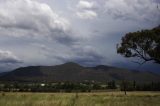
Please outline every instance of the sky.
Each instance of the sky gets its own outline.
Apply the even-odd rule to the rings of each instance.
[[[132,69],[135,70],[147,70],[156,72],[160,69],[160,65],[154,64],[150,62],[140,67],[138,64],[131,62],[135,59],[127,59],[116,53],[116,45],[121,42],[121,38],[127,33],[136,31],[144,29],[150,29],[159,25],[160,25],[160,0],[0,0],[0,71],[8,71],[14,69],[18,67],[42,65],[54,65],[61,64],[67,62],[75,62],[85,66],[95,66],[100,64]]]

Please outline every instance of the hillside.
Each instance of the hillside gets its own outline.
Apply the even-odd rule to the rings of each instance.
[[[112,67],[101,65],[94,67],[85,67],[81,66],[78,64],[70,62],[71,63],[66,63],[61,65],[51,66],[35,66],[23,67],[19,68],[7,73],[0,75],[0,81],[8,81],[33,82],[57,82],[66,81],[77,82],[81,82],[86,80],[91,81],[105,82],[111,80],[119,81],[120,80],[125,80],[132,81],[134,80],[140,82],[149,82],[153,81],[155,82],[160,81],[160,75],[149,72],[132,71],[125,69],[123,69]]]

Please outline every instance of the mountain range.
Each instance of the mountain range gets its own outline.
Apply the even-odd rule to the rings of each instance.
[[[151,72],[143,71],[133,71],[125,69],[107,66],[103,65],[99,65],[95,67],[85,67],[73,62],[69,62],[64,64],[53,66],[35,66],[21,67],[9,72],[1,73],[0,76],[0,81],[9,81],[28,82],[60,82],[67,81],[74,82],[91,81],[104,82],[113,80],[118,81],[124,80],[131,81],[136,80],[134,81],[141,82],[160,82],[160,75]]]

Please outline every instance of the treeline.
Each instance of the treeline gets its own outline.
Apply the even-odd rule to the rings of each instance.
[[[15,83],[17,82],[13,83],[1,83],[0,86],[0,91],[11,92],[91,92],[93,90],[102,90],[113,89],[117,89],[117,87],[115,81],[110,81],[104,84],[99,82],[92,82],[84,81],[86,82],[77,83],[67,82],[51,83]]]
[[[136,81],[130,82],[126,81],[122,81],[120,85],[120,90],[123,91],[160,91],[160,82],[156,82],[144,83],[145,84],[140,83],[136,83]]]
[[[99,90],[113,90],[130,91],[160,91],[160,83],[154,83],[154,82],[143,84],[139,84],[134,81],[133,82],[121,81],[116,83],[115,81],[109,81],[105,83],[95,82],[88,82],[74,83],[68,82],[50,83],[20,83],[16,82],[12,83],[0,83],[0,91],[9,92],[89,92]]]

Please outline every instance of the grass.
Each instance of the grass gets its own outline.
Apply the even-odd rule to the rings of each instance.
[[[1,93],[0,96],[0,106],[160,106],[160,92],[128,92],[126,96],[125,96],[123,92],[106,92],[102,93]]]

